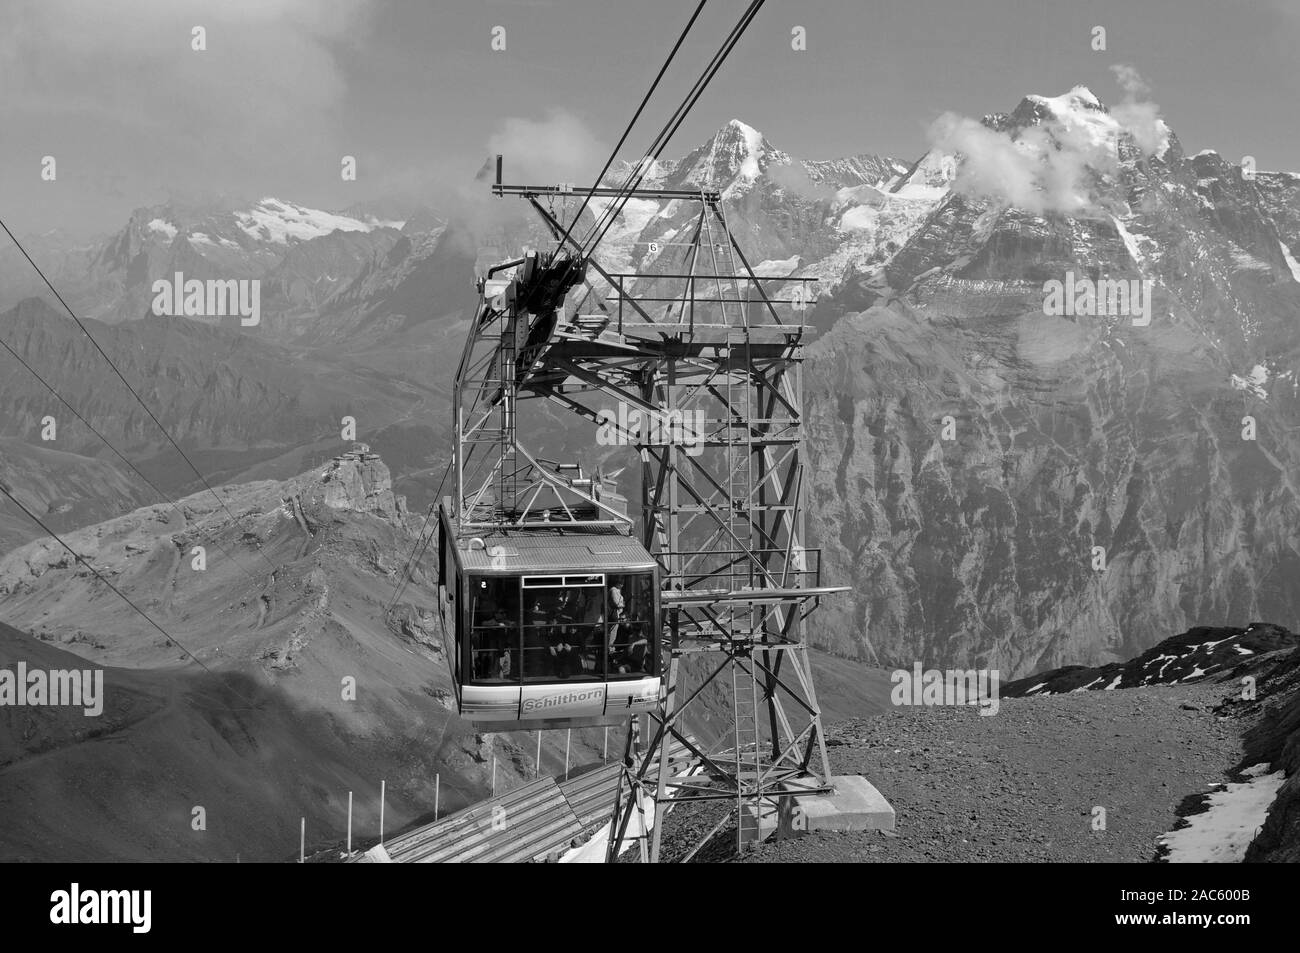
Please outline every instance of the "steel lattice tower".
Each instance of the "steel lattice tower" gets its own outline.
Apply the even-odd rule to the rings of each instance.
[[[545,398],[612,432],[640,454],[641,488],[638,524],[643,543],[661,565],[666,691],[637,743],[631,731],[612,811],[610,860],[629,836],[638,838],[643,860],[658,861],[664,816],[670,806],[695,801],[732,801],[741,848],[756,836],[760,815],[775,816],[789,801],[792,781],[803,794],[830,791],[830,770],[802,626],[821,597],[841,589],[820,585],[819,551],[806,547],[802,506],[805,478],[801,365],[810,279],[758,277],[727,227],[722,198],[717,191],[509,186],[497,181],[493,194],[523,196],[542,217],[557,246],[505,265],[529,274],[529,301],[493,298],[490,272],[461,366],[455,391],[457,514],[464,526],[529,526],[543,520],[542,501],[592,525],[626,524],[629,518],[601,498],[600,483],[532,454],[521,443],[515,424],[517,399]],[[611,271],[583,252],[553,211],[556,197],[614,201],[618,196],[674,202],[695,210],[689,234],[640,272]],[[697,704],[722,689],[730,696],[730,731],[705,745],[687,728]],[[728,811],[696,849],[734,815]],[[768,295],[770,285],[787,296]]]

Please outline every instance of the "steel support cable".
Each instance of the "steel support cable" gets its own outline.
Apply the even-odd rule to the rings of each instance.
[[[624,145],[632,130],[658,86],[682,44],[708,0],[701,0],[698,4],[644,97],[604,165],[594,184],[599,186]],[[563,249],[574,227],[589,204],[591,195],[589,192],[584,198],[577,212],[571,220],[559,242],[559,248]]]
[[[202,484],[232,520],[237,523],[236,517],[157,417],[99,344],[86,326],[70,307],[5,223],[0,219],[0,226],[60,303],[99,353],[113,370],[115,374],[163,434],[167,441],[181,456]],[[259,542],[253,541],[258,553],[274,573],[279,567],[275,566],[264,553]]]
[[[0,345],[10,354],[44,386],[83,424],[139,478],[165,501],[185,520],[185,515],[176,501],[154,484],[97,429],[84,417],[47,381],[20,355],[5,341],[0,340]],[[257,582],[257,578],[217,541],[217,548],[252,581]]]
[[[637,188],[687,116],[760,8],[764,0],[754,0],[741,19],[691,90],[647,151],[647,153],[609,206],[591,234],[598,233],[595,239],[588,244],[584,241],[584,254],[588,254],[605,236],[631,197],[631,192]]]
[[[97,569],[78,553],[16,497],[4,483],[0,482],[0,493],[6,497],[75,559],[157,631],[178,647],[192,660],[210,675],[219,680],[221,677],[114,585]],[[226,686],[231,692],[249,705],[251,710],[257,707],[254,702],[232,687]]]
[[[685,98],[671,116],[659,134],[652,142],[645,156],[634,168],[633,172],[582,243],[584,257],[589,253],[604,237],[636,188],[643,180],[653,162],[657,160],[726,59],[758,12],[765,0],[753,0]]]
[[[394,610],[411,577],[410,574],[423,556],[423,552],[427,547],[427,541],[421,550],[420,555],[416,556],[416,550],[421,544],[433,512],[437,505],[454,461],[449,461],[434,497],[427,510],[418,535],[405,562],[398,582],[395,586],[395,592],[385,612],[385,617]]]

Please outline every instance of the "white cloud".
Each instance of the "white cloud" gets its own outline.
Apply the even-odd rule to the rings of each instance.
[[[1034,213],[1075,215],[1100,208],[1108,182],[1118,171],[1118,142],[1128,133],[1145,155],[1161,153],[1168,144],[1169,129],[1159,118],[1159,107],[1145,98],[1150,90],[1131,66],[1111,67],[1124,93],[1123,101],[1108,114],[1100,110],[1098,100],[1082,86],[1056,98],[1032,97],[1048,114],[1035,125],[1006,132],[995,130],[976,120],[951,113],[944,114],[930,127],[930,143],[941,151],[960,154],[961,159],[953,188],[960,193],[990,199]]]
[[[829,199],[835,197],[836,189],[828,184],[814,182],[802,164],[795,162],[789,164],[775,163],[769,165],[766,171],[769,179],[790,193],[812,200]]]
[[[489,139],[488,146],[491,154],[502,154],[505,180],[514,183],[547,185],[562,182],[581,184],[593,182],[608,156],[609,149],[580,118],[566,111],[556,109],[540,120],[514,117],[504,119]]]
[[[975,120],[949,113],[941,117],[931,128],[931,140],[936,148],[962,156],[953,188],[963,194],[991,198],[1036,214],[1076,214],[1095,204],[1094,192],[1097,176],[1113,171],[1116,165],[1114,150],[1103,141],[1059,120],[1024,129],[1015,137],[992,129]]]
[[[1117,82],[1124,91],[1124,96],[1120,104],[1111,109],[1111,114],[1132,136],[1146,155],[1162,153],[1168,143],[1169,129],[1159,117],[1159,106],[1147,99],[1151,90],[1137,71],[1131,66],[1117,64],[1111,66]]]
[[[225,0],[217,4],[185,0],[132,0],[110,3],[73,0],[7,0],[6,29],[0,33],[0,116],[87,115],[151,134],[198,138],[244,150],[257,148],[258,134],[305,138],[307,144],[321,143],[335,126],[330,117],[346,92],[346,82],[336,59],[336,50],[362,37],[374,0]],[[191,49],[192,30],[197,25],[206,29],[206,51]]]

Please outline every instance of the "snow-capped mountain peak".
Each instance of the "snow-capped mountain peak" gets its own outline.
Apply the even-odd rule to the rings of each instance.
[[[728,124],[728,129],[734,129],[739,135],[744,148],[744,156],[739,170],[739,174],[751,180],[755,178],[760,174],[759,163],[763,142],[763,136],[759,131],[737,119],[731,119]]]
[[[1059,96],[1027,95],[1011,117],[1012,122],[1022,127],[1049,124],[1054,139],[1068,148],[1075,147],[1115,150],[1122,139],[1131,137],[1144,153],[1163,156],[1170,140],[1170,129],[1164,121],[1158,118],[1156,107],[1150,104],[1127,101],[1110,110],[1089,88],[1080,85]]]
[[[732,119],[707,141],[687,155],[676,167],[674,177],[682,186],[721,188],[725,190],[744,189],[753,184],[771,164],[788,165],[792,160],[787,154],[777,149],[756,129],[737,119]]]
[[[1106,153],[1113,152],[1122,131],[1120,124],[1090,90],[1082,86],[1076,86],[1065,94],[1054,97],[1027,95],[1011,117],[1014,124],[1020,128],[1019,141],[1023,147],[1067,149],[1090,153],[1096,150]],[[1043,129],[1051,139],[1050,143],[1026,138],[1026,131],[1034,128]]]
[[[324,236],[336,230],[368,232],[379,227],[401,228],[404,223],[399,221],[380,221],[371,217],[366,220],[306,207],[268,196],[261,199],[249,210],[235,213],[236,220],[242,230],[254,239],[284,244],[291,240],[304,241]]]
[[[1047,97],[1032,94],[1024,98],[1045,105],[1055,114],[1059,117],[1070,112],[1082,109],[1086,110],[1105,111],[1105,108],[1099,99],[1085,86],[1080,85],[1073,88],[1068,92],[1060,96],[1054,97]]]

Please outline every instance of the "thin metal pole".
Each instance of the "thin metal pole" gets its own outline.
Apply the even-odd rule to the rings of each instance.
[[[607,764],[608,754],[608,742],[609,738],[608,733],[608,726],[605,726],[604,731],[604,743],[602,759],[602,765]]]
[[[300,837],[300,863],[305,863],[305,816],[301,818]]]
[[[347,853],[350,855],[352,851],[352,823],[353,801],[353,791],[348,791],[348,811],[347,834]]]
[[[435,822],[438,818],[439,810],[440,784],[440,775],[435,775]]]
[[[381,801],[380,806],[379,829],[380,836],[378,840],[382,846],[384,839],[384,815],[385,803],[386,781],[381,779]]]
[[[535,771],[540,772],[540,762],[541,750],[542,734],[539,729],[537,732],[537,745],[535,767]]]
[[[570,743],[571,743],[571,733],[572,729],[568,729],[566,733],[565,766],[564,777],[567,782],[569,775]]]
[[[492,796],[495,797],[496,789],[496,778],[497,760],[494,754],[492,762],[491,793]]]

